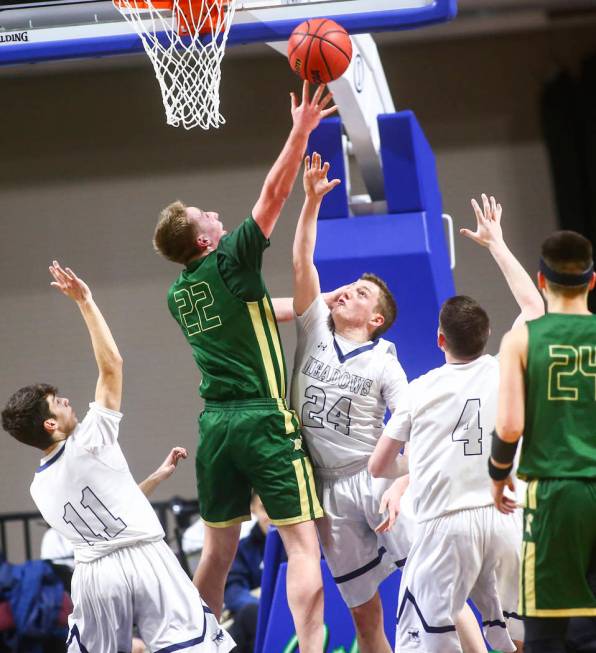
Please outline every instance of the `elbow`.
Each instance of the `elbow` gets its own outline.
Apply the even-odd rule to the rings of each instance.
[[[102,375],[107,378],[108,377],[114,377],[122,375],[123,367],[123,360],[121,356],[118,351],[115,351],[104,361],[101,369]]]
[[[368,470],[373,478],[380,478],[383,470],[382,467],[374,456],[371,456],[368,463]]]
[[[519,440],[523,433],[523,424],[519,424],[515,422],[507,422],[507,421],[497,425],[497,432],[500,439],[505,442],[509,443],[513,443]]]
[[[265,196],[268,204],[283,206],[290,195],[293,186],[286,183],[280,182],[281,183],[267,185],[264,191]]]
[[[115,352],[112,358],[111,362],[111,366],[116,373],[122,373],[123,367],[123,359],[119,352]]]

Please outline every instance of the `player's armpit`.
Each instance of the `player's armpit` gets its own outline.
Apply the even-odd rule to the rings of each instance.
[[[293,297],[279,297],[277,298],[272,298],[271,300],[276,320],[279,323],[292,321],[294,318],[293,301]]]

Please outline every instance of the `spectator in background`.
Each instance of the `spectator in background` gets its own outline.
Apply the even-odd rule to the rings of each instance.
[[[229,630],[237,645],[236,653],[252,653],[256,634],[259,600],[259,592],[254,591],[260,589],[261,583],[266,536],[271,522],[258,495],[254,494],[251,503],[251,513],[257,517],[257,521],[247,536],[240,539],[237,553],[227,578],[224,593],[224,604],[234,618],[234,622]]]

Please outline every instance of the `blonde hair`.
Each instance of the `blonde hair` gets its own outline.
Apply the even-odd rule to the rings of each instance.
[[[185,203],[179,201],[175,201],[163,209],[160,213],[153,237],[153,245],[156,251],[171,261],[185,265],[191,258],[197,254],[197,247],[195,242],[196,234],[196,229],[194,224],[188,220]]]

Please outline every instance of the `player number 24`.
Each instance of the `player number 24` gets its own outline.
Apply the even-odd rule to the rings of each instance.
[[[326,421],[333,426],[335,430],[345,435],[349,435],[351,419],[349,415],[351,406],[351,399],[347,397],[340,397],[329,409],[326,414],[324,413],[327,399],[325,391],[319,387],[312,385],[305,389],[305,398],[310,400],[303,404],[301,417],[303,425],[312,428],[323,428],[323,417],[320,415],[325,415]]]
[[[202,281],[189,286],[189,288],[182,288],[174,293],[174,300],[179,311],[180,319],[190,336],[221,326],[222,323],[219,315],[208,315],[208,309],[214,305],[214,299],[211,290],[207,282]]]
[[[549,351],[550,363],[548,373],[548,401],[578,401],[580,392],[577,381],[583,377],[591,377],[594,382],[594,393],[593,397],[596,401],[596,348],[591,346],[549,345]]]

